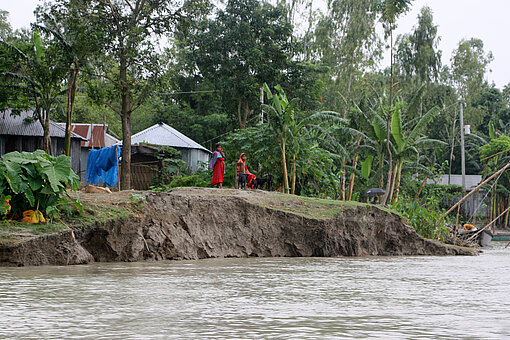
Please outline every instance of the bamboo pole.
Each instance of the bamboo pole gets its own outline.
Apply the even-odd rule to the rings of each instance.
[[[484,227],[471,236],[468,240],[472,240],[474,238],[480,233],[489,227],[493,224],[502,216],[508,211],[510,210],[510,207],[509,207],[499,215],[488,224]]]
[[[423,188],[425,185],[428,178],[428,176],[427,174],[421,185],[416,195],[415,196],[413,201],[416,202],[418,199],[423,189]]]
[[[471,191],[467,194],[458,202],[453,206],[439,218],[438,222],[442,221],[446,216],[450,213],[458,206],[462,203],[469,197],[476,192],[485,184],[504,171],[508,168],[510,168],[510,163],[507,164],[507,165],[493,174]]]
[[[510,151],[510,147],[509,149],[504,150],[497,153],[493,155],[485,157],[486,158],[480,159],[481,163],[482,161],[490,159],[502,153],[504,153]]]

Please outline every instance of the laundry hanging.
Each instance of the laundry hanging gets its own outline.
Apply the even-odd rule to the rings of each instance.
[[[86,179],[86,183],[95,185],[102,184],[106,186],[113,187],[118,183],[118,159],[120,155],[120,146],[116,145],[108,148],[94,149],[90,150],[88,156],[87,160]]]

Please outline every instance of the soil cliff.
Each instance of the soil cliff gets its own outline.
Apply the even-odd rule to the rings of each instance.
[[[269,192],[224,189],[184,188],[167,193],[146,193],[146,202],[142,203],[142,213],[95,224],[85,227],[74,226],[75,239],[69,232],[30,240],[8,248],[0,246],[0,265],[67,264],[88,263],[92,261],[125,261],[195,259],[218,257],[317,256],[354,256],[437,255],[475,255],[477,250],[451,246],[422,238],[396,214],[371,205],[305,198]]]

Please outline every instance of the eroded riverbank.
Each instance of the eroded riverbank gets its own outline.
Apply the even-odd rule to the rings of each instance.
[[[313,199],[260,191],[224,190],[197,188],[181,188],[168,193],[146,193],[146,202],[136,202],[136,212],[127,213],[105,221],[97,221],[87,226],[77,224],[58,234],[41,236],[17,243],[4,243],[0,248],[0,264],[14,266],[53,264],[78,264],[95,262],[196,259],[234,257],[317,257],[423,255],[476,255],[475,249],[457,247],[422,238],[396,214],[378,207],[357,203]],[[114,197],[95,195],[84,199],[85,203],[92,198],[100,203],[101,199],[110,200]]]

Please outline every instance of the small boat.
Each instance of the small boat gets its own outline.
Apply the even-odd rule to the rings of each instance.
[[[496,232],[494,235],[492,240],[495,241],[510,241],[510,232],[500,231],[496,231]]]
[[[482,247],[486,247],[489,245],[493,238],[493,234],[488,230],[486,229],[479,233],[479,234],[477,238],[478,242]]]

